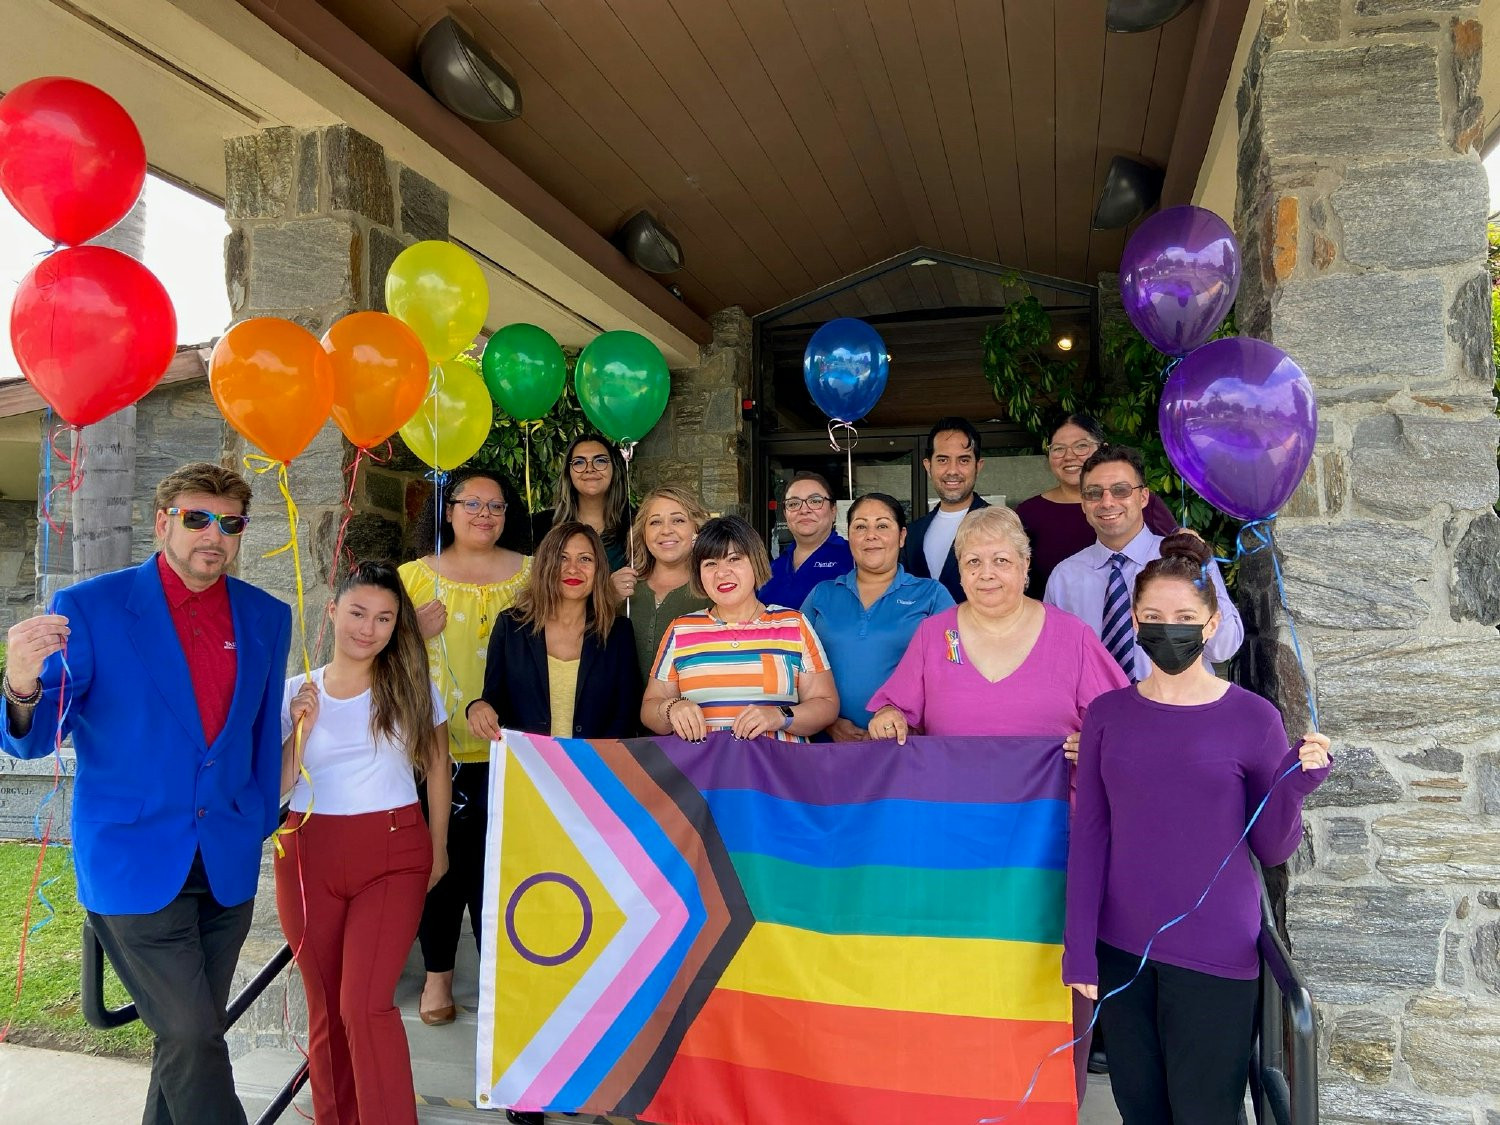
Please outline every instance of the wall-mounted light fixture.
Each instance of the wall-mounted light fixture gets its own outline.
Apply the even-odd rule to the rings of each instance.
[[[1056,345],[1060,351],[1067,352],[1072,350],[1074,346],[1074,341],[1071,335],[1064,335],[1057,338]]]
[[[1128,157],[1116,155],[1111,161],[1097,202],[1092,224],[1094,229],[1120,229],[1137,219],[1159,201],[1164,180],[1164,170]]]
[[[445,106],[458,115],[482,123],[498,123],[516,118],[522,113],[522,98],[518,84],[506,69],[491,55],[450,15],[438,20],[422,37],[418,50],[420,68],[428,89]]]
[[[680,242],[648,212],[643,210],[629,217],[617,231],[612,241],[631,262],[646,271],[658,274],[670,273],[682,268],[684,260]]]
[[[1106,11],[1106,26],[1108,31],[1120,33],[1137,33],[1151,30],[1173,19],[1187,7],[1191,0],[1108,0]]]

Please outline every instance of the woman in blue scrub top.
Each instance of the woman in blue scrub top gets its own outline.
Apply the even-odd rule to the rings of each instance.
[[[954,605],[952,597],[938,580],[912,576],[898,564],[906,534],[906,518],[899,501],[885,493],[868,493],[854,502],[848,514],[848,537],[855,569],[837,578],[817,584],[803,605],[803,614],[824,643],[839,694],[840,714],[826,732],[835,741],[867,740],[871,713],[865,705],[895,669],[921,621]]]

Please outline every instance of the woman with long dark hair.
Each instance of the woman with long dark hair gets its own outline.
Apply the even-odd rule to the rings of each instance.
[[[600,536],[606,551],[605,566],[607,578],[623,571],[628,575],[630,526],[633,515],[629,502],[624,459],[616,447],[597,434],[589,433],[574,439],[565,451],[555,490],[554,509],[536,516],[534,532],[537,542],[556,525],[576,520],[590,527]],[[629,596],[616,581],[619,598]]]
[[[483,687],[486,649],[497,620],[525,588],[531,560],[514,548],[525,540],[526,512],[506,478],[488,469],[472,468],[453,471],[434,505],[426,506],[418,523],[416,544],[422,556],[401,566],[400,576],[416,608],[433,680],[449,713],[457,714]],[[449,724],[449,750],[453,760],[448,872],[430,892],[419,932],[426,977],[418,1014],[425,1024],[445,1024],[454,1021],[453,972],[465,908],[477,941],[480,925],[485,828],[488,808],[488,742],[473,738],[462,721]]]
[[[321,1122],[356,1117],[366,1124],[416,1122],[409,1051],[394,993],[422,913],[425,892],[447,867],[448,760],[445,710],[428,676],[427,657],[414,609],[392,564],[381,562],[358,563],[341,579],[328,609],[334,641],[329,664],[287,681],[284,697],[282,791],[291,791],[284,853],[274,863],[278,915],[302,975],[309,1011],[309,1068],[315,1114]],[[431,802],[430,820],[424,822],[415,779],[426,774]]]

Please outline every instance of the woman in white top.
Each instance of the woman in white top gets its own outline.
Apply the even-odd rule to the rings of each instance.
[[[447,867],[446,836],[450,803],[448,742],[443,704],[429,678],[426,652],[414,609],[394,566],[381,562],[358,563],[342,580],[328,609],[335,647],[329,664],[286,683],[283,708],[283,792],[290,788],[291,813],[279,838],[286,850],[275,863],[277,911],[303,978],[309,1010],[309,1068],[315,1116],[320,1121],[358,1120],[364,1125],[416,1122],[410,1059],[400,1013],[393,1004],[394,990],[416,934],[426,892]],[[424,773],[431,796],[431,823],[424,823],[415,780]]]

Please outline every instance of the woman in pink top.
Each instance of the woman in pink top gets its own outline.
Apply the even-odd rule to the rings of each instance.
[[[1096,696],[1129,685],[1125,673],[1088,626],[1074,615],[1025,596],[1031,544],[1015,512],[1001,505],[973,510],[960,524],[954,546],[966,602],[921,622],[898,667],[867,704],[874,713],[868,729],[872,738],[894,738],[903,743],[911,728],[934,736],[1051,736],[1063,739],[1066,756],[1074,763],[1085,710]],[[1083,1100],[1091,1037],[1085,1036],[1075,1048],[1075,1069],[1079,1102]],[[1082,1032],[1091,1018],[1091,1001],[1074,994],[1074,1032]]]
[[[910,728],[938,736],[1055,736],[1067,739],[1067,756],[1076,760],[1076,738],[1087,706],[1096,696],[1129,683],[1120,667],[1087,625],[1072,615],[1024,595],[1030,554],[1029,541],[1014,512],[999,505],[972,511],[961,523],[954,545],[967,602],[923,621],[892,675],[870,700],[872,737],[892,737],[903,743]]]

